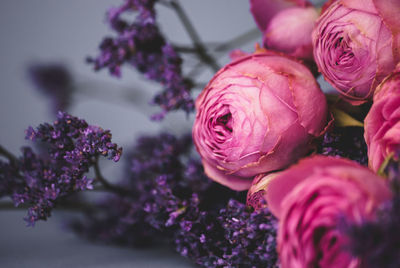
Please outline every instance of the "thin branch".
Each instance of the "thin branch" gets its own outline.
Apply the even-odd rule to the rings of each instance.
[[[240,47],[242,45],[248,43],[248,42],[257,38],[260,36],[260,30],[257,28],[252,28],[254,29],[249,30],[242,34],[238,36],[233,38],[230,40],[222,43],[214,48],[214,51],[219,52],[225,52],[225,51]]]
[[[15,163],[18,161],[16,157],[10,152],[1,145],[0,146],[0,155],[2,155],[7,158],[10,162]]]
[[[177,0],[169,0],[168,4],[176,13],[178,17],[181,21],[184,27],[192,41],[195,49],[196,54],[199,56],[200,60],[210,66],[216,73],[220,68],[216,61],[212,56],[208,54],[206,48],[200,38],[189,18]],[[166,4],[165,0],[163,3]]]
[[[107,181],[101,173],[98,163],[98,159],[96,157],[96,160],[94,164],[94,169],[96,177],[96,178],[104,187],[104,188],[108,190],[116,193],[122,195],[130,195],[131,193],[125,189],[118,186],[112,184]]]
[[[178,45],[174,44],[173,47],[177,53],[178,52],[181,53],[196,54],[197,52],[196,48],[190,46]]]

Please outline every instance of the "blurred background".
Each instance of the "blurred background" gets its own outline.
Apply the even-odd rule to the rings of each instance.
[[[193,116],[188,118],[183,112],[170,113],[162,123],[150,121],[149,116],[159,111],[158,107],[148,105],[153,95],[162,88],[158,83],[148,81],[131,67],[122,68],[122,79],[112,78],[106,70],[95,73],[91,65],[85,62],[86,56],[98,56],[98,46],[105,35],[114,35],[105,22],[105,13],[108,8],[119,5],[123,1],[101,0],[73,0],[65,1],[43,0],[1,0],[0,5],[0,57],[3,63],[0,68],[0,120],[1,124],[0,143],[16,155],[20,155],[19,147],[30,143],[25,138],[25,130],[29,125],[34,127],[44,122],[52,122],[55,118],[51,100],[36,89],[29,78],[28,68],[34,64],[64,64],[70,71],[77,91],[73,94],[69,113],[84,119],[88,122],[111,130],[114,142],[125,148],[129,147],[138,135],[158,132],[164,130],[174,133],[180,133],[191,129]],[[54,215],[46,222],[38,222],[34,228],[26,227],[23,218],[27,211],[0,210],[0,267],[190,267],[191,263],[169,249],[162,248],[141,250],[94,244],[84,240],[63,229],[62,222],[63,217],[69,217],[68,213],[55,211]],[[204,43],[219,43],[228,41],[241,34],[253,30],[252,39],[243,46],[244,50],[251,51],[259,35],[250,13],[248,1],[214,0],[184,0],[180,2],[196,28]],[[191,45],[190,39],[173,11],[159,5],[157,11],[161,29],[169,41],[177,44]],[[124,159],[118,163],[104,162],[106,176],[111,179],[119,177]],[[213,73],[206,68],[200,74],[198,81],[207,82]],[[229,61],[227,53],[216,53],[220,66]],[[192,56],[187,58],[185,64],[192,66],[198,62]]]
[[[182,112],[171,112],[162,123],[149,120],[150,116],[159,111],[158,107],[148,105],[153,95],[162,88],[158,83],[148,81],[131,67],[122,68],[122,79],[112,78],[106,70],[95,73],[91,65],[85,62],[86,57],[98,55],[98,46],[104,36],[113,34],[105,22],[105,11],[112,6],[117,6],[123,1],[101,0],[72,0],[66,1],[44,0],[1,0],[0,5],[0,58],[3,63],[0,67],[0,120],[1,124],[0,143],[16,155],[20,154],[19,147],[30,143],[25,140],[25,130],[29,125],[34,127],[44,122],[52,122],[55,118],[50,99],[36,89],[29,78],[28,67],[37,64],[63,64],[70,70],[73,80],[73,86],[76,90],[72,97],[72,104],[68,111],[73,115],[84,119],[89,123],[111,130],[114,142],[127,149],[139,135],[159,132],[165,130],[174,133],[190,132],[193,116],[188,117]],[[38,222],[34,228],[26,228],[23,219],[27,211],[0,210],[0,267],[179,267],[189,267],[193,265],[169,249],[162,248],[150,249],[130,249],[90,243],[62,229],[62,217],[69,217],[68,213],[55,211],[54,215],[46,222]],[[253,51],[254,43],[261,41],[261,35],[258,31],[249,10],[249,1],[215,0],[180,0],[181,4],[189,16],[204,43],[214,46],[227,41],[248,32],[248,40],[236,47],[248,52]],[[162,31],[170,42],[182,45],[191,45],[191,41],[174,12],[158,4],[157,9],[158,20]],[[112,180],[119,177],[123,162],[113,164],[105,163],[105,175]],[[205,67],[199,74],[197,81],[206,84],[214,73]],[[217,52],[213,53],[221,67],[229,61],[227,51]],[[199,61],[192,56],[184,56],[185,73]]]

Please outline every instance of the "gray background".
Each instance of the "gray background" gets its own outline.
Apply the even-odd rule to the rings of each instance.
[[[0,58],[2,62],[0,66],[0,143],[17,155],[21,145],[30,144],[24,140],[24,131],[29,125],[36,126],[43,122],[55,120],[49,109],[50,101],[34,89],[27,78],[26,71],[27,64],[34,62],[56,62],[65,63],[72,70],[77,83],[83,91],[75,95],[75,102],[70,111],[73,115],[86,119],[89,123],[99,125],[112,131],[114,141],[123,146],[130,145],[138,134],[153,133],[166,130],[177,133],[190,129],[193,117],[188,118],[182,113],[172,113],[162,124],[149,121],[148,116],[159,110],[155,107],[146,106],[153,94],[160,89],[158,84],[149,82],[130,68],[123,69],[123,78],[118,80],[109,76],[107,71],[94,73],[84,60],[87,55],[96,55],[99,42],[107,34],[111,33],[105,22],[104,15],[107,8],[117,5],[123,1],[101,0],[0,0]],[[47,222],[40,222],[33,228],[26,228],[22,219],[26,211],[0,211],[0,267],[190,267],[191,263],[174,253],[171,249],[161,248],[146,250],[121,248],[90,243],[62,230],[61,219],[72,215],[57,211]],[[256,27],[248,8],[248,0],[181,0],[183,5],[201,36],[204,42],[222,42]],[[163,32],[175,43],[190,44],[189,39],[173,12],[160,6],[157,10]],[[105,174],[112,179],[118,177],[122,163],[109,165],[105,163],[106,167]],[[209,70],[201,74],[202,81],[207,82],[213,74]],[[251,52],[255,40],[241,48]],[[228,62],[228,57],[224,54],[218,61],[222,65]]]
[[[26,71],[27,64],[34,62],[64,62],[72,70],[77,83],[84,92],[76,94],[75,102],[70,111],[73,115],[86,119],[90,123],[99,125],[112,131],[114,141],[123,146],[130,145],[137,135],[165,130],[178,133],[191,128],[192,120],[181,113],[171,114],[162,124],[152,122],[147,118],[159,109],[147,105],[152,95],[161,88],[157,83],[148,82],[131,68],[123,68],[123,78],[119,80],[109,76],[107,71],[94,73],[84,60],[87,55],[96,55],[98,44],[105,35],[112,33],[104,22],[106,8],[117,5],[123,1],[101,0],[0,0],[0,58],[3,62],[0,66],[0,120],[1,124],[0,143],[14,153],[19,154],[19,146],[30,143],[24,140],[24,131],[29,125],[36,126],[41,123],[55,120],[49,109],[50,100],[34,89],[27,78]],[[160,248],[149,250],[129,249],[103,245],[93,244],[61,229],[62,218],[71,215],[56,211],[47,222],[40,222],[33,228],[26,228],[23,219],[26,211],[0,211],[0,267],[191,267],[190,262],[174,253],[172,249]],[[254,28],[256,28],[249,11],[248,1],[217,0],[181,0],[182,4],[205,42],[221,42]],[[162,29],[173,42],[181,44],[191,44],[189,39],[173,12],[160,6],[157,10]],[[119,176],[118,171],[123,163],[111,164],[105,161],[107,177],[111,178]],[[208,71],[200,75],[205,83],[213,74]],[[220,59],[221,65],[229,61],[226,56]],[[252,42],[244,49],[251,51],[253,46]],[[132,93],[127,96],[127,91]]]

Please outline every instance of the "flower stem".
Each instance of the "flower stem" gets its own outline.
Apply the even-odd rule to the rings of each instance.
[[[0,146],[0,155],[1,155],[7,158],[10,162],[15,163],[17,162],[17,158],[10,152],[1,145]]]
[[[216,61],[212,56],[207,53],[207,50],[200,38],[197,32],[189,18],[177,0],[171,0],[168,2],[163,2],[173,9],[182,23],[185,29],[192,41],[194,46],[194,50],[200,59],[202,61],[209,66],[216,72],[221,68]]]
[[[94,169],[96,177],[97,180],[101,183],[104,188],[108,190],[124,196],[130,195],[131,193],[125,189],[118,186],[112,184],[105,179],[100,170],[98,163],[98,159],[96,157],[96,160],[94,164]]]
[[[248,43],[249,41],[259,37],[260,35],[260,30],[257,28],[253,28],[235,37],[228,41],[222,43],[214,48],[214,51],[219,52],[225,52],[232,49],[237,48],[244,44]]]

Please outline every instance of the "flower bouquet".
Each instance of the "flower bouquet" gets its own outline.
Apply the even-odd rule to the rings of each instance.
[[[262,36],[262,42],[255,45],[254,51],[237,50],[238,43],[252,41],[253,30],[227,43],[218,45],[204,43],[178,0],[124,0],[121,5],[107,10],[107,22],[116,34],[101,41],[99,56],[86,58],[96,71],[108,69],[112,76],[121,77],[123,66],[132,66],[147,79],[158,83],[163,88],[153,99],[152,104],[160,107],[160,112],[151,116],[151,120],[162,121],[173,111],[195,114],[192,132],[179,136],[164,132],[157,135],[140,137],[133,146],[124,150],[112,140],[111,132],[72,115],[67,112],[75,90],[69,70],[61,65],[35,65],[30,67],[29,74],[37,88],[53,99],[56,121],[26,129],[26,138],[34,143],[36,147],[23,147],[21,156],[16,156],[0,144],[0,198],[11,200],[13,206],[27,210],[25,220],[29,226],[48,219],[54,209],[76,208],[84,214],[67,220],[68,229],[90,240],[139,247],[163,243],[172,245],[178,253],[203,267],[400,267],[400,259],[400,158],[400,21],[396,17],[400,12],[400,0],[332,0],[320,5],[304,0],[250,0],[250,10]],[[191,38],[192,45],[179,45],[161,32],[156,7],[169,9],[174,12]],[[102,158],[127,163],[121,180],[109,180],[102,172]],[[209,68],[215,74],[205,86],[198,83],[198,68]],[[216,51],[230,55],[231,61],[221,68],[215,56]],[[188,55],[199,61],[190,72],[185,72]],[[332,86],[332,90],[323,92],[319,84],[323,78]],[[97,190],[103,193],[98,199],[87,198],[86,193]]]

